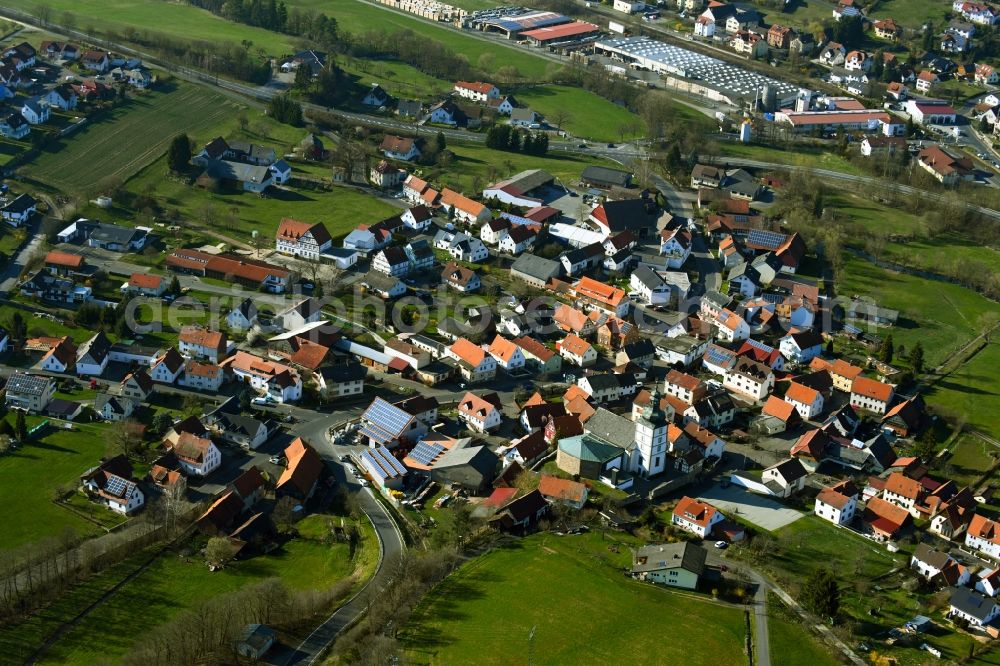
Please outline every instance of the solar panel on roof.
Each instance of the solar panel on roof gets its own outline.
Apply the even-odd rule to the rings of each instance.
[[[372,454],[371,451],[362,451],[362,461],[365,467],[372,475],[384,480],[387,475],[385,471]]]
[[[410,458],[423,465],[430,465],[437,456],[443,451],[445,447],[439,444],[432,444],[421,442],[409,454]]]
[[[755,348],[768,353],[774,351],[774,348],[767,345],[757,340],[751,339],[747,339],[746,343]]]
[[[121,477],[113,475],[107,479],[106,489],[108,493],[117,496],[123,496],[129,482]]]
[[[758,229],[749,231],[747,238],[747,242],[761,247],[775,248],[779,247],[786,238],[786,234],[765,230]]]
[[[732,358],[732,351],[714,347],[708,349],[706,353],[710,362],[717,364],[725,363]]]
[[[370,429],[376,429],[383,432],[381,441],[386,441],[395,437],[402,433],[412,418],[410,414],[380,398],[376,399],[363,414],[362,419],[367,422],[366,427]],[[376,440],[381,439],[376,436]]]

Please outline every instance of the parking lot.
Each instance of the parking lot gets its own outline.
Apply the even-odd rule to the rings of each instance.
[[[723,487],[717,484],[699,494],[701,498],[732,517],[738,517],[769,531],[780,529],[803,517],[803,513],[786,507],[771,499],[749,492],[742,488],[735,486]]]

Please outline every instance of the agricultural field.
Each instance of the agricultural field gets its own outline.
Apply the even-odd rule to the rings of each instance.
[[[997,364],[1000,363],[1000,341],[995,340],[960,367],[939,381],[925,392],[925,398],[930,405],[943,408],[949,413],[964,419],[969,426],[983,430],[986,434],[1000,438],[1000,389],[997,384],[996,375]],[[963,447],[968,444],[962,440]]]
[[[100,526],[53,502],[57,488],[78,486],[81,474],[99,462],[101,457],[109,453],[107,438],[108,426],[101,424],[76,424],[77,432],[68,432],[49,426],[37,437],[31,438],[18,449],[0,456],[0,504],[5,507],[5,535],[0,550],[10,550],[46,538],[59,537],[68,529],[80,536],[90,536],[103,532]],[[28,416],[27,423],[29,429],[43,421],[40,417]],[[13,425],[13,414],[5,418]]]
[[[620,574],[629,557],[627,544],[620,544],[618,554],[608,550],[611,542],[594,533],[576,537],[535,536],[480,556],[463,567],[430,592],[400,636],[414,664],[505,664],[526,662],[529,652],[529,635],[534,629],[533,654],[538,663],[684,663],[692,666],[741,663],[744,623],[742,610],[693,595],[673,592],[628,580]],[[672,636],[699,636],[699,641],[665,641],[663,632],[649,631],[650,626],[669,626]],[[644,618],[642,623],[622,622],[623,617]]]
[[[312,515],[298,524],[299,536],[287,542],[276,552],[230,563],[222,571],[210,572],[199,554],[184,555],[171,551],[162,553],[150,567],[115,593],[108,602],[98,607],[57,641],[41,664],[90,664],[99,659],[121,658],[143,634],[168,621],[176,614],[211,598],[234,591],[242,586],[279,576],[290,588],[323,590],[355,573],[361,579],[370,576],[378,559],[373,532],[363,523],[361,547],[351,557],[350,546],[343,542],[327,543],[324,539],[326,515]],[[0,646],[14,642],[12,635],[17,634],[19,646],[37,644],[62,623],[82,611],[95,595],[107,589],[143,559],[133,558],[130,562],[103,573],[66,594],[37,616],[17,626],[0,632]]]
[[[184,132],[195,138],[207,140],[209,134],[228,119],[234,120],[241,106],[206,88],[171,79],[160,83],[150,93],[134,95],[127,104],[117,107],[106,116],[70,135],[19,170],[23,175],[43,181],[68,193],[80,195],[88,192],[98,181],[114,178],[124,181],[164,153],[169,143],[176,134]]]
[[[128,29],[157,32],[179,39],[206,41],[227,41],[238,44],[245,40],[251,41],[254,47],[263,48],[269,55],[280,56],[294,52],[293,37],[275,32],[229,21],[185,2],[137,2],[133,0],[45,0],[42,4],[52,10],[52,22],[62,23],[66,11],[75,18],[78,29],[88,32],[113,30],[120,33]],[[31,3],[25,9],[32,10]],[[37,16],[37,4],[34,8]]]
[[[918,340],[924,345],[926,365],[931,368],[942,362],[949,353],[955,351],[980,332],[979,318],[986,312],[993,310],[996,306],[985,298],[961,286],[930,280],[886,270],[845,254],[843,271],[837,282],[838,294],[845,298],[860,295],[873,298],[881,306],[898,310],[901,316],[895,327],[876,329],[879,335],[892,334],[897,350],[901,344],[910,349]]]

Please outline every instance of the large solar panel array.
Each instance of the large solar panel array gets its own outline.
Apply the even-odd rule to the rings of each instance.
[[[421,442],[410,452],[409,457],[420,464],[429,466],[445,449],[443,445],[434,443],[434,444]]]
[[[786,234],[767,230],[755,229],[748,232],[746,242],[759,247],[775,249],[781,245],[787,238]]]
[[[410,414],[380,398],[376,398],[362,416],[363,426],[360,433],[378,443],[388,442],[399,436],[413,418]]]
[[[618,54],[628,59],[637,60],[640,64],[658,72],[666,72],[701,81],[726,94],[747,97],[752,97],[766,86],[775,91],[779,100],[792,97],[799,91],[798,86],[680,47],[668,44],[644,36],[635,37],[609,38],[597,43],[598,51]]]

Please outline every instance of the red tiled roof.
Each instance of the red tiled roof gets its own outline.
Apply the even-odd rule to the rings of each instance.
[[[560,342],[560,348],[567,351],[571,354],[582,357],[591,347],[590,344],[575,334],[570,333]]]
[[[692,498],[685,496],[678,503],[673,511],[673,515],[703,527],[707,527],[710,521],[717,511],[714,507],[706,503],[700,502]]]
[[[893,390],[892,386],[875,380],[859,376],[855,378],[852,384],[852,393],[867,397],[884,402],[888,402],[891,398]]]
[[[288,218],[283,218],[280,223],[276,238],[296,242],[304,235],[311,233],[317,243],[321,245],[331,240],[330,234],[322,223],[312,223],[304,222]]]
[[[555,356],[555,352],[548,348],[540,342],[529,336],[523,336],[512,341],[524,351],[539,359],[543,364]]]
[[[130,277],[129,282],[129,286],[141,289],[157,289],[162,285],[164,278],[160,276],[143,273],[133,273]]]
[[[485,359],[486,353],[481,347],[464,338],[458,338],[450,348],[451,352],[456,355],[459,359],[474,367],[478,367]]]
[[[574,285],[574,289],[578,295],[588,297],[594,300],[613,306],[617,306],[625,297],[625,291],[585,276]]]
[[[538,489],[540,493],[544,496],[572,502],[582,502],[586,495],[586,487],[584,484],[550,475],[544,474],[540,477]]]
[[[776,396],[770,395],[765,403],[762,412],[765,415],[774,417],[784,422],[789,421],[796,413],[795,408],[791,403],[781,399]]]
[[[454,87],[465,89],[482,94],[487,94],[496,87],[495,85],[490,83],[477,81],[475,82],[457,81]]]
[[[44,259],[46,264],[65,267],[69,268],[78,269],[83,265],[85,260],[83,256],[65,252],[57,251],[49,251]]]
[[[225,351],[226,345],[226,339],[224,334],[218,331],[214,331],[197,326],[185,326],[181,328],[178,340],[187,344],[195,345],[210,349],[214,349],[221,353]]]
[[[812,405],[820,393],[814,389],[799,383],[792,381],[785,395],[785,400],[795,402],[806,405]]]
[[[828,487],[821,490],[818,494],[816,498],[817,501],[834,507],[838,509],[843,509],[851,500],[851,498],[831,488]]]
[[[291,486],[298,490],[301,494],[306,495],[311,491],[320,475],[323,465],[322,460],[314,449],[300,438],[296,438],[284,451],[288,462],[276,485],[277,490],[289,489]]]

